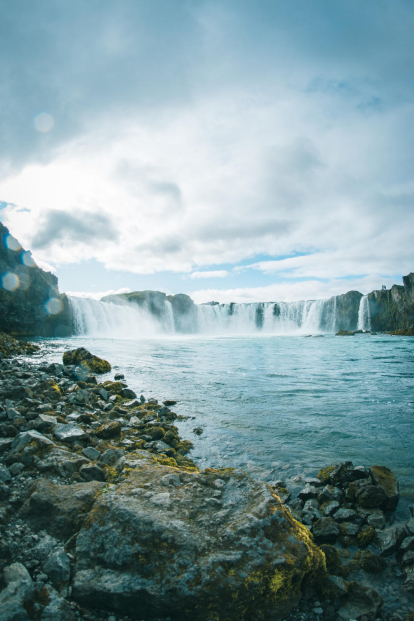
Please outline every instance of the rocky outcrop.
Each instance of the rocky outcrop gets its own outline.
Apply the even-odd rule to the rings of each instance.
[[[76,365],[86,370],[86,373],[94,373],[103,374],[111,371],[111,366],[109,362],[94,355],[84,348],[77,348],[77,349],[65,352],[63,355],[63,365]]]
[[[360,301],[362,297],[361,293],[357,291],[350,291],[344,294],[336,296],[335,309],[335,315],[336,319],[335,326],[335,330],[340,331],[349,331],[356,330],[358,323],[358,316]]]
[[[35,263],[32,258],[9,233],[8,229],[0,222],[0,331],[17,336],[64,336],[70,333],[70,315],[66,296],[59,294],[57,277],[39,268]]]
[[[379,331],[386,331],[405,330],[414,327],[414,273],[411,273],[403,278],[403,286],[397,285],[393,285],[391,289],[387,290],[376,290],[368,294],[369,307],[371,319],[372,330]]]

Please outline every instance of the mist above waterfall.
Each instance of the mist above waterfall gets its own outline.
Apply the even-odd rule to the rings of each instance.
[[[129,295],[134,297],[111,296],[101,301],[76,297],[69,297],[74,334],[99,337],[128,338],[182,334],[219,335],[268,334],[280,335],[297,334],[313,334],[334,333],[341,325],[341,318],[338,314],[337,297],[327,299],[292,302],[237,304],[238,303],[222,304],[213,303],[197,305],[187,296],[167,296],[154,292],[137,292]],[[358,312],[358,324],[352,328],[369,329],[369,308],[366,296],[361,297],[358,309],[355,309],[355,321]]]

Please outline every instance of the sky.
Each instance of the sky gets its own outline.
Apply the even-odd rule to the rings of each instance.
[[[219,0],[0,0],[0,219],[25,248],[30,249],[38,265],[57,273],[60,290],[98,297],[107,292],[149,289],[190,294],[196,302],[269,301],[323,298],[356,289],[363,293],[396,283],[414,269],[414,4],[409,0]]]

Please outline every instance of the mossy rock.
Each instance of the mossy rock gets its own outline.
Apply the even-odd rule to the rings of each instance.
[[[182,440],[184,441],[179,442],[178,446],[174,447],[177,452],[183,455],[187,453],[191,450],[192,450],[194,446],[193,443],[187,440]]]
[[[320,548],[324,554],[326,559],[326,566],[327,570],[330,574],[339,576],[343,578],[347,577],[350,571],[348,567],[342,566],[340,559],[340,555],[338,549],[331,545],[327,544],[322,544]]]
[[[362,527],[357,536],[357,540],[359,547],[363,548],[367,546],[371,543],[374,538],[376,534],[376,530],[371,526],[366,526]]]
[[[336,335],[337,336],[355,336],[355,332],[346,330],[341,329],[343,330],[339,330],[338,334],[337,332]]]
[[[410,326],[412,327],[397,330],[390,332],[391,335],[396,336],[414,336],[414,327]]]
[[[106,381],[102,383],[102,385],[106,390],[112,394],[119,394],[122,390],[124,387],[122,383],[118,381],[116,382],[110,381]]]
[[[368,573],[377,574],[384,570],[385,566],[385,562],[382,557],[368,550],[360,550],[356,552],[356,553],[350,564],[353,569],[362,569]]]
[[[111,366],[109,362],[94,355],[84,348],[77,348],[77,349],[68,351],[63,354],[63,365],[78,365],[93,373],[101,374],[106,373],[111,371]]]
[[[323,484],[327,484],[329,482],[329,478],[335,467],[334,465],[333,465],[326,468],[322,469],[318,472],[317,477]]]
[[[32,344],[25,341],[19,341],[12,336],[4,333],[0,333],[0,351],[6,359],[14,355],[30,355],[40,350],[38,346]]]

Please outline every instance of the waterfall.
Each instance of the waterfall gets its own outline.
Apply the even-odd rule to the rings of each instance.
[[[369,304],[368,296],[365,295],[361,297],[359,309],[358,314],[358,324],[357,329],[362,331],[367,332],[371,331],[371,322]]]
[[[337,323],[336,310],[336,298],[292,302],[266,303],[241,303],[192,305],[192,308],[182,308],[165,299],[157,305],[156,311],[147,303],[139,305],[128,301],[98,301],[86,298],[69,297],[74,334],[101,337],[128,338],[137,338],[149,336],[174,334],[178,332],[209,335],[275,334],[281,335],[333,333]],[[369,314],[363,329],[369,329]]]

